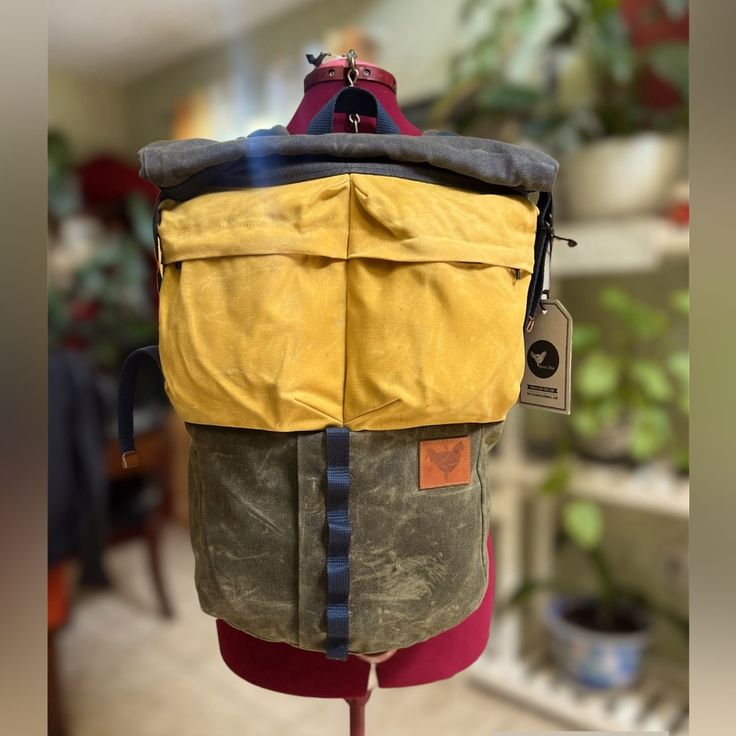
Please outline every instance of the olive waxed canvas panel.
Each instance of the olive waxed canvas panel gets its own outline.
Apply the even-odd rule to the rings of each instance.
[[[408,646],[456,625],[479,606],[488,582],[487,540],[490,508],[487,468],[490,452],[500,436],[503,422],[488,424],[460,424],[398,430],[350,432],[350,516],[353,529],[350,548],[350,651],[367,653]],[[203,610],[257,637],[318,651],[325,650],[325,436],[322,431],[285,433],[187,425],[192,438],[189,485],[191,537],[196,559],[196,583]],[[467,483],[422,489],[419,474],[420,442],[445,438],[469,438],[471,471]],[[440,472],[454,469],[453,457],[447,466],[438,456]]]

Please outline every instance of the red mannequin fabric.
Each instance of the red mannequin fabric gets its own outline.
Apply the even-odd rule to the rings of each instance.
[[[366,694],[370,665],[354,656],[350,656],[346,662],[326,659],[323,653],[301,650],[285,644],[264,641],[232,627],[220,619],[216,621],[221,654],[228,667],[237,675],[255,685],[287,694],[323,698],[351,698]],[[493,550],[490,535],[488,539],[489,563],[489,584],[480,606],[460,624],[436,636],[407,648],[399,650],[385,662],[375,666],[380,688],[415,686],[449,678],[468,667],[479,657],[485,648],[489,634],[493,603],[494,581]]]

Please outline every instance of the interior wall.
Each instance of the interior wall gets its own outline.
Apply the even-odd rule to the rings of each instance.
[[[48,72],[48,120],[49,130],[58,130],[66,135],[71,145],[73,157],[78,161],[99,153],[115,153],[129,159],[134,151],[129,144],[125,110],[125,96],[122,88],[108,83],[86,78],[76,73],[51,67]]]
[[[131,145],[135,148],[171,136],[172,111],[177,100],[203,85],[221,84],[221,93],[231,99],[242,127],[231,131],[230,137],[247,134],[256,128],[287,123],[303,94],[303,78],[311,69],[303,55],[308,52],[317,54],[322,50],[325,36],[333,29],[354,25],[369,32],[379,45],[377,62],[397,76],[399,101],[407,104],[435,95],[447,85],[450,59],[458,46],[462,0],[449,0],[432,4],[429,18],[427,3],[420,0],[363,0],[359,2],[336,2],[332,0],[317,0],[222,46],[198,53],[128,84],[125,93]],[[348,49],[328,49],[340,54]]]

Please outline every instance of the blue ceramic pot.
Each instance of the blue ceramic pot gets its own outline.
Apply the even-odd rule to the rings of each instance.
[[[592,605],[592,601],[574,599],[554,598],[547,609],[546,624],[552,636],[553,654],[559,666],[578,682],[589,687],[603,689],[628,687],[638,678],[641,667],[642,655],[650,640],[648,620],[638,611],[626,611],[630,625],[627,633],[608,633],[586,628],[567,619],[566,615],[582,606]]]

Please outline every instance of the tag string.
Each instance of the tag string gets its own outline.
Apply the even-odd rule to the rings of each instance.
[[[551,222],[540,226],[547,234],[546,242],[544,244],[544,250],[546,254],[544,261],[544,272],[542,275],[542,287],[539,292],[539,299],[536,306],[544,315],[547,311],[543,305],[543,301],[548,301],[550,297],[551,279],[552,244],[554,240],[559,240],[567,243],[569,247],[574,247],[578,245],[577,241],[573,239],[557,235]],[[526,331],[530,333],[534,329],[535,317],[532,312],[528,317],[526,327]]]

